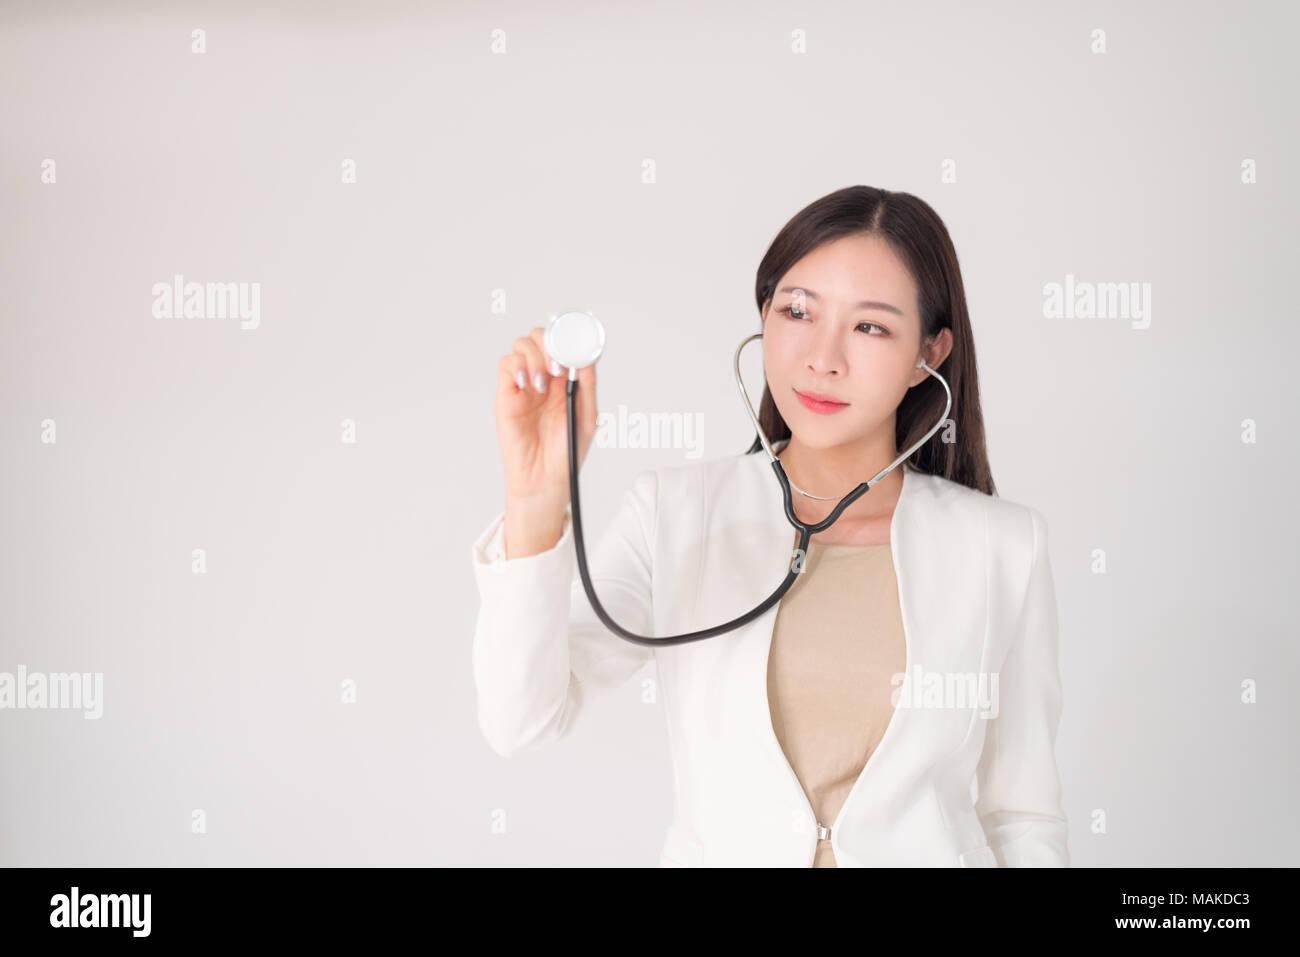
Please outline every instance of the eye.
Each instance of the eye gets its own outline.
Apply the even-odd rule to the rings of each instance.
[[[795,320],[800,320],[808,318],[808,314],[804,311],[799,310],[793,303],[775,311]],[[875,334],[879,337],[888,336],[889,332],[886,328],[878,324],[870,322],[863,322],[858,324],[857,329],[866,331],[868,335],[872,335],[871,329],[879,330]]]

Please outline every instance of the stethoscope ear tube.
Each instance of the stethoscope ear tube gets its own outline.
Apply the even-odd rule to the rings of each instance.
[[[779,461],[771,443],[762,426],[745,387],[740,368],[740,358],[745,346],[752,342],[764,338],[761,332],[749,336],[742,340],[734,354],[733,361],[734,378],[744,405],[763,447],[771,462],[776,465]],[[943,376],[921,359],[917,364],[917,368],[923,368],[942,385],[946,393],[945,409],[938,422],[922,437],[887,466],[865,483],[867,487],[873,486],[903,461],[916,452],[946,421],[952,405],[952,392]],[[801,489],[797,485],[789,484],[797,491],[806,497],[822,501],[835,501],[835,496],[825,497],[814,495]],[[851,502],[860,492],[858,488],[849,493]],[[791,514],[791,522],[797,521]],[[788,477],[782,483],[788,483]]]

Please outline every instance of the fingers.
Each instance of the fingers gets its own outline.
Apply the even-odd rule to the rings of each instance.
[[[508,395],[516,395],[523,393],[525,398],[529,398],[529,393],[535,396],[536,392],[529,385],[527,359],[519,352],[514,351],[501,357],[499,361],[499,369],[498,392]]]
[[[549,385],[550,378],[557,378],[563,381],[567,374],[567,370],[563,369],[558,363],[549,356],[545,349],[544,329],[540,327],[535,327],[530,331],[529,338],[535,343],[539,360],[540,370],[547,379]]]
[[[533,396],[549,396],[552,381],[565,382],[569,371],[554,361],[545,350],[543,327],[534,327],[528,335],[517,338],[513,343],[512,352],[502,357],[499,363],[499,383],[501,388],[510,387],[515,393],[526,392]],[[578,370],[579,396],[579,415],[586,421],[595,421],[595,369],[594,364]]]
[[[544,329],[536,326],[529,334],[514,341],[512,353],[502,359],[502,370],[509,373],[518,391],[530,390],[537,394],[549,393],[550,382],[563,374],[564,370],[560,369],[545,352],[543,341]]]
[[[512,343],[512,351],[501,358],[499,365],[502,387],[507,383],[517,393],[544,394],[547,390],[549,376],[540,376],[544,370],[544,356],[541,348],[531,335],[518,338]]]

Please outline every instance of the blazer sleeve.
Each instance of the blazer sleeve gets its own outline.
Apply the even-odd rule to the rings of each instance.
[[[1013,639],[999,672],[999,713],[989,726],[977,771],[978,795],[975,807],[999,867],[1068,866],[1067,829],[1054,746],[1062,708],[1062,690],[1058,667],[1058,624],[1052,572],[1048,555],[1046,521],[1040,512],[1031,508],[1033,539],[1032,560],[1024,603]]]
[[[552,550],[507,560],[504,551],[504,512],[499,513],[472,546],[472,561],[480,602],[472,646],[472,665],[477,697],[477,717],[480,731],[493,751],[506,757],[565,736],[593,697],[626,681],[653,657],[653,648],[629,642],[609,631],[594,613],[578,574],[570,505],[565,512],[562,536]],[[655,471],[641,472],[627,491],[610,527],[594,546],[587,527],[588,568],[600,603],[620,626],[637,634],[649,635],[653,626],[652,579],[658,481]]]

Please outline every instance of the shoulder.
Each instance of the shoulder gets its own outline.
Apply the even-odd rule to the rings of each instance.
[[[740,490],[754,483],[755,479],[773,481],[772,471],[762,453],[737,453],[729,455],[676,465],[658,467],[642,474],[652,474],[662,498],[669,500],[706,495],[717,489]]]
[[[1037,508],[996,495],[990,495],[944,477],[908,470],[907,481],[916,483],[918,490],[917,498],[925,500],[931,507],[950,510],[955,514],[983,521],[989,547],[1029,556],[1045,548],[1047,525],[1045,517]]]

